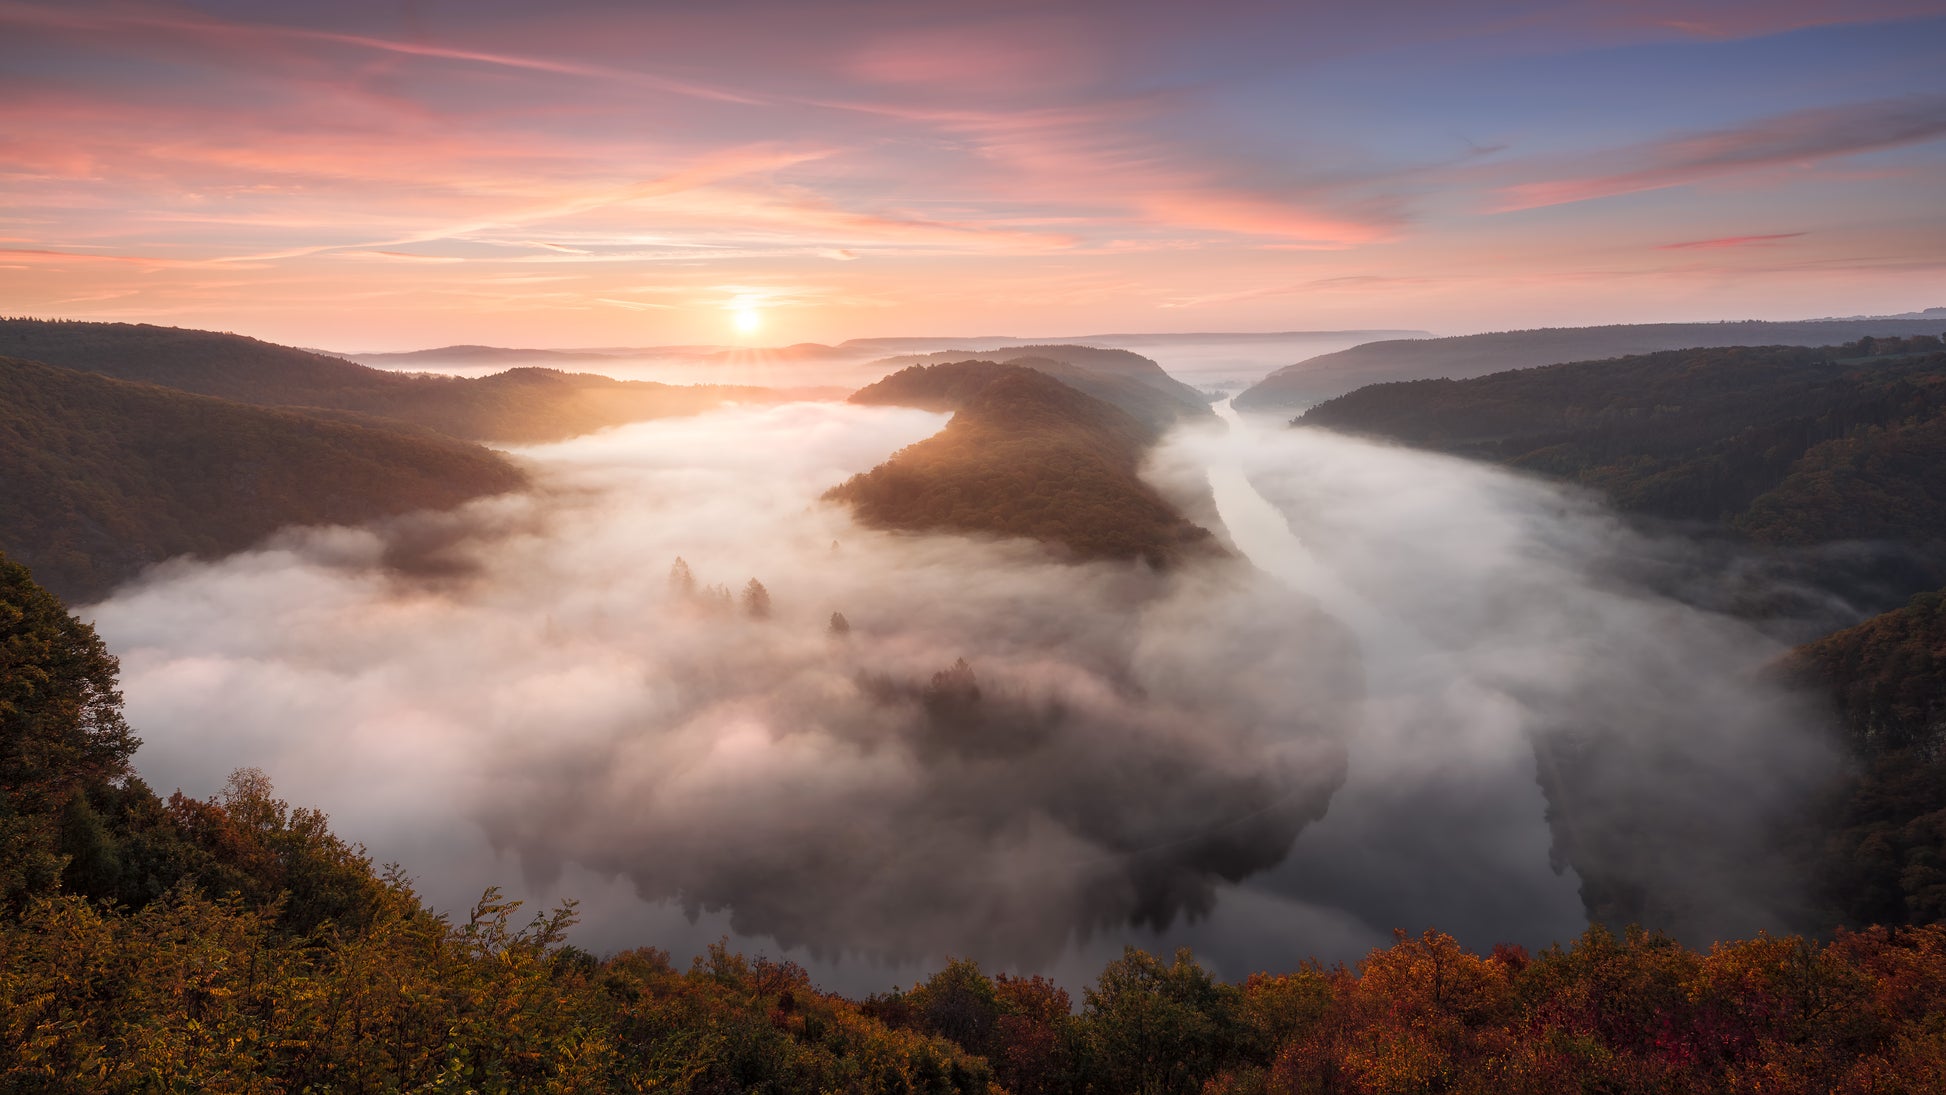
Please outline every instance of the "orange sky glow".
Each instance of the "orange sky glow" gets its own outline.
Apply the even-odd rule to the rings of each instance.
[[[0,3],[0,311],[195,326],[338,350],[408,349],[458,342],[557,347],[841,341],[845,337],[1408,327],[1451,333],[1535,325],[1890,313],[1946,303],[1946,4],[1888,0],[1839,6],[1789,2],[1380,4],[1353,13],[1329,4],[520,4]]]

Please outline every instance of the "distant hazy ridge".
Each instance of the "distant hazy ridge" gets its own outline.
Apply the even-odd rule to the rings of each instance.
[[[756,400],[775,398],[767,389],[677,386],[534,368],[516,369],[477,379],[397,373],[236,335],[147,325],[0,320],[0,354],[251,404],[326,409],[394,419],[470,440],[510,443],[534,443],[557,440],[611,426],[668,415],[696,413],[733,399]]]

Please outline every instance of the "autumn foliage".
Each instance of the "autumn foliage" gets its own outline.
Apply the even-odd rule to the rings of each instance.
[[[1514,948],[1477,956],[1437,931],[1401,939],[1351,968],[1305,967],[1232,985],[1215,980],[1184,953],[1167,963],[1134,949],[1109,967],[1075,1013],[1065,991],[1040,978],[992,977],[961,961],[907,992],[856,1003],[816,990],[798,967],[712,950],[680,972],[653,948],[596,960],[562,941],[572,915],[564,910],[516,927],[513,905],[490,893],[463,924],[427,913],[395,875],[385,911],[364,929],[283,935],[270,909],[179,892],[135,912],[112,912],[74,896],[43,898],[0,930],[0,1087],[14,1091],[598,1091],[1431,1092],[1938,1092],[1946,1078],[1946,929],[1845,933],[1827,944],[1763,937],[1695,953],[1656,936],[1592,931],[1574,944],[1529,958]]]

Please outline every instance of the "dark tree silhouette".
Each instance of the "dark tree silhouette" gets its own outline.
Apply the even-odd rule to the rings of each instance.
[[[769,619],[772,609],[771,598],[767,590],[759,580],[752,578],[745,587],[742,596],[742,602],[745,613],[753,619]]]

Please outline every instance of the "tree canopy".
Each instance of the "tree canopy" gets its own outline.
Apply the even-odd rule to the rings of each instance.
[[[0,357],[0,547],[30,565],[42,581],[69,598],[96,599],[149,565],[179,555],[214,557],[246,549],[283,526],[315,524],[360,524],[421,509],[439,509],[525,485],[526,475],[505,457],[477,445],[378,420],[336,420],[298,411],[263,408]]]
[[[981,533],[1035,539],[1055,546],[1077,559],[1141,559],[1161,568],[1195,556],[1221,553],[1208,531],[1188,521],[1138,476],[1140,461],[1160,430],[1040,372],[1020,366],[970,361],[946,365],[914,366],[852,396],[854,401],[955,409],[954,417],[940,434],[902,450],[881,465],[830,490],[825,497],[848,503],[863,523],[883,528]]]
[[[0,901],[15,908],[30,894],[52,890],[64,865],[57,855],[62,816],[72,797],[124,777],[137,740],[123,719],[117,682],[118,664],[90,626],[72,617],[58,599],[34,582],[26,568],[0,554]]]

